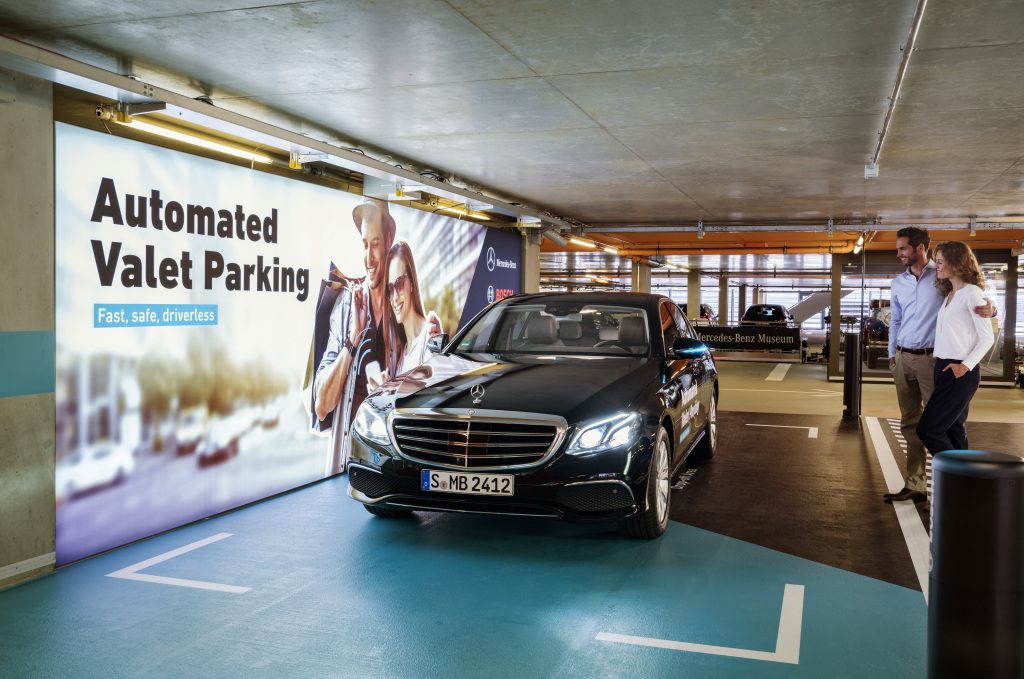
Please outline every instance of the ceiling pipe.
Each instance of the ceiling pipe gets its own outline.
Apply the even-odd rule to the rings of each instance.
[[[760,224],[712,225],[704,224],[703,229],[706,234],[719,233],[770,232],[784,233],[793,232],[820,232],[824,234],[827,230],[827,224],[764,225]],[[863,230],[896,231],[906,227],[916,227],[931,230],[966,230],[970,228],[970,221],[961,222],[932,223],[924,222],[896,222],[884,224],[833,224],[834,231],[859,232]],[[584,229],[584,234],[653,233],[698,233],[698,227],[685,225],[633,224],[612,225],[604,224],[600,226],[589,226]],[[1015,220],[976,222],[976,228],[989,230],[1006,229],[1024,229],[1024,222],[1015,217]]]
[[[778,247],[766,247],[692,248],[668,246],[662,246],[658,248],[636,248],[620,249],[620,255],[626,257],[661,255],[711,255],[734,254],[783,254],[783,245],[779,243]],[[812,246],[800,247],[786,246],[787,254],[845,254],[852,253],[855,245],[855,241],[843,241],[830,246]]]
[[[919,29],[922,22],[927,0],[919,0],[912,23],[908,39],[898,71],[883,124],[870,165],[873,169],[877,167],[882,147],[899,95],[911,55],[914,50]]]

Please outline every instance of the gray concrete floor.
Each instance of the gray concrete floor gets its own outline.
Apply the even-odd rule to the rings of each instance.
[[[749,362],[717,361],[721,387],[719,409],[727,411],[841,416],[843,409],[843,384],[827,381],[827,366],[823,364],[791,364],[782,381],[770,381],[766,379],[779,364]],[[1024,389],[1008,387],[987,387],[983,386],[973,399],[968,422],[1024,423]],[[894,385],[885,383],[864,383],[862,394],[862,415],[877,417],[900,417]]]

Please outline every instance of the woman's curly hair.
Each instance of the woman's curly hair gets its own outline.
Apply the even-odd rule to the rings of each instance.
[[[934,250],[936,255],[941,252],[947,267],[961,280],[965,283],[975,285],[984,290],[986,285],[984,275],[974,254],[968,245],[959,241],[946,241],[935,246]],[[947,279],[936,278],[935,286],[945,298],[952,290],[952,283]]]

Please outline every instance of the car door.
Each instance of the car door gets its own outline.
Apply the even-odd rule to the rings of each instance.
[[[690,437],[687,443],[688,447],[703,428],[707,421],[711,386],[707,366],[710,359],[710,351],[691,360],[685,369],[691,376],[690,389],[694,399],[683,405],[682,417],[690,417],[682,426],[690,426]],[[674,314],[674,319],[679,327],[680,336],[699,340],[699,337],[686,317],[677,307]]]
[[[665,348],[665,371],[661,393],[672,422],[674,435],[672,450],[673,463],[688,448],[693,436],[693,429],[687,425],[686,410],[693,401],[692,376],[687,368],[692,361],[672,357],[671,350],[676,338],[681,336],[679,325],[675,317],[679,312],[676,306],[666,300],[659,304],[659,317]]]

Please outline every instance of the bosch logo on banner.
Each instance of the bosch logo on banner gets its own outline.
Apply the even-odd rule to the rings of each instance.
[[[504,260],[497,258],[493,247],[488,247],[486,263],[488,270],[493,272],[496,266],[500,268],[513,269],[517,269],[517,262],[510,260]]]
[[[492,286],[488,286],[487,295],[488,303],[492,303],[497,300],[500,300],[515,294],[513,289],[501,288],[496,289]]]

